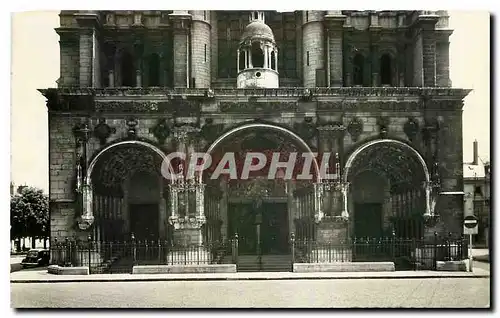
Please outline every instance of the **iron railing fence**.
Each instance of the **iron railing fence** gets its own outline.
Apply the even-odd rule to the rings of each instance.
[[[56,264],[62,266],[89,266],[91,274],[98,273],[130,273],[134,265],[190,265],[213,264],[239,264],[239,248],[237,233],[233,238],[200,244],[176,245],[169,241],[156,240],[140,241],[133,240],[125,241],[94,241],[90,239],[86,241],[67,240],[60,242],[56,240],[51,246],[51,264]],[[435,235],[433,239],[398,238],[394,236],[382,238],[353,238],[338,242],[321,242],[311,239],[296,240],[293,234],[290,243],[290,250],[292,263],[370,262],[390,261],[395,263],[397,270],[421,269],[434,270],[438,261],[462,260],[468,258],[468,241],[463,238],[441,237]]]
[[[383,238],[354,238],[339,242],[318,242],[314,240],[291,240],[291,245],[292,257],[295,263],[321,263],[344,262],[375,262],[387,261],[394,262],[397,270],[421,269],[432,270],[436,270],[436,261],[448,261],[463,260],[468,258],[468,242],[465,238],[439,237],[436,234],[433,239],[424,239],[389,237]]]
[[[51,264],[68,267],[73,266],[89,266],[91,274],[100,273],[130,273],[134,265],[183,265],[235,263],[237,259],[237,239],[222,240],[200,244],[176,245],[169,241],[159,240],[138,241],[134,240],[124,241],[97,241],[91,240],[83,241],[67,239],[59,243],[56,239],[51,248]]]

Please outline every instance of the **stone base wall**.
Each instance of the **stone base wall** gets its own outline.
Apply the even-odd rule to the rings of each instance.
[[[139,266],[134,266],[133,269],[132,274],[175,274],[198,273],[236,273],[236,264],[212,264],[208,265],[204,264],[205,265],[161,265]]]
[[[293,272],[303,273],[306,272],[357,272],[390,271],[395,271],[395,266],[393,262],[342,262],[340,263],[297,263],[293,264]]]

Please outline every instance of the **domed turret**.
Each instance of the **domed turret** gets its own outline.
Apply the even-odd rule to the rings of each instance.
[[[279,80],[277,66],[277,48],[273,33],[270,27],[265,24],[263,12],[255,11],[250,14],[250,22],[246,27],[241,38],[238,50],[238,59],[237,63],[238,67],[237,88],[249,88],[253,87],[266,88],[277,88],[279,85]]]

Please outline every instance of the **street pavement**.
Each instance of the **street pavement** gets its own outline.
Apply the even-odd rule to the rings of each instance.
[[[141,282],[98,282],[62,283],[19,283],[11,284],[11,307],[16,308],[179,308],[285,308],[291,307],[306,308],[411,308],[415,307],[426,308],[488,308],[490,304],[490,278],[430,278],[428,279],[351,279],[297,280],[183,281]]]

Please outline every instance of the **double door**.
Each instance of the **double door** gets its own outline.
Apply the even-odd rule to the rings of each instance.
[[[287,207],[286,203],[273,203],[263,203],[261,207],[256,209],[251,203],[233,203],[229,205],[228,214],[229,217],[228,236],[232,237],[234,233],[238,233],[239,255],[275,254],[284,254],[288,252],[288,239],[289,231],[288,226]]]

